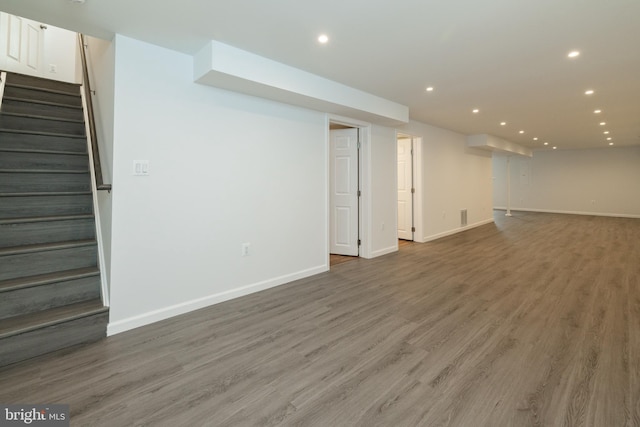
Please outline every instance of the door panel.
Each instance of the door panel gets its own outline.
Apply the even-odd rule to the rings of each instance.
[[[35,26],[40,24],[38,24],[31,22],[27,22],[27,31],[26,62],[26,66],[30,68],[34,72],[39,72],[40,64],[40,52],[41,48],[40,39],[41,30]]]
[[[358,256],[358,146],[358,129],[353,129],[330,130],[330,254]]]
[[[397,167],[398,177],[398,238],[408,240],[413,240],[413,195],[411,191],[413,186],[412,179],[412,140],[409,138],[402,138],[398,140],[398,163]]]
[[[36,76],[42,76],[43,72],[44,44],[44,30],[40,23],[12,15],[0,12],[0,68],[7,71]]]

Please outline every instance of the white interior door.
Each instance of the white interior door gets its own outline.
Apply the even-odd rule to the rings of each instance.
[[[330,253],[335,254],[357,256],[358,252],[358,128],[330,130]]]
[[[399,138],[397,144],[398,159],[397,170],[398,176],[397,180],[398,184],[398,239],[413,240],[413,192],[412,149],[412,138]]]
[[[0,68],[7,71],[37,76],[42,76],[43,72],[44,44],[44,26],[37,22],[4,13],[0,13]]]

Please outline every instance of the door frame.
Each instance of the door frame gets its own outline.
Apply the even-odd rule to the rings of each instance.
[[[325,154],[326,185],[325,189],[326,213],[325,251],[327,269],[330,265],[330,234],[331,230],[330,217],[330,137],[330,125],[334,124],[346,126],[358,129],[360,148],[358,152],[358,178],[361,195],[358,201],[358,216],[359,238],[361,242],[358,257],[371,258],[371,187],[371,123],[332,114],[326,114],[325,133]]]
[[[425,243],[423,228],[423,194],[424,188],[422,183],[423,177],[422,163],[423,151],[423,138],[403,131],[396,131],[396,169],[397,167],[397,140],[402,137],[405,138],[411,138],[413,154],[412,159],[412,179],[415,190],[413,197],[413,225],[415,228],[413,235],[413,242]],[[396,235],[398,221],[396,208]],[[398,187],[397,176],[396,172],[396,181],[395,186]]]

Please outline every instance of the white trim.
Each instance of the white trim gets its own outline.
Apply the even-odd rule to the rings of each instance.
[[[396,129],[396,141],[402,135],[410,137],[412,141],[413,157],[412,155],[413,165],[412,163],[413,185],[415,191],[413,199],[413,226],[416,230],[413,234],[413,241],[420,243],[425,243],[422,236],[423,232],[423,213],[422,204],[423,194],[422,190],[423,182],[422,158],[423,146],[423,137],[415,135]],[[396,213],[396,230],[397,228],[397,211]],[[397,168],[396,173],[397,176]]]
[[[330,121],[328,115],[325,115],[325,171],[326,175],[325,184],[325,195],[324,193],[326,203],[325,216],[325,231],[326,229],[324,249],[325,257],[325,264],[330,267],[330,241],[331,225],[330,221],[331,215],[330,186],[330,162],[331,152],[330,148],[331,144],[330,137]]]
[[[494,223],[494,219],[493,218],[484,220],[467,226],[441,233],[431,236],[424,236],[424,242],[428,242],[452,235],[472,229],[487,224]]]
[[[106,267],[100,217],[100,212],[97,194],[97,187],[95,179],[95,173],[93,157],[91,134],[89,126],[88,111],[87,101],[85,95],[85,87],[83,83],[80,87],[86,133],[87,145],[87,149],[89,160],[90,169],[93,206],[98,254],[98,260],[101,280],[102,296],[102,301],[104,306],[109,306],[110,302],[108,281],[106,271]]]
[[[2,104],[2,102],[3,97],[5,86],[5,85],[7,74],[7,73],[3,71],[1,72],[0,73],[0,108]]]
[[[636,214],[605,213],[599,212],[577,211],[553,210],[544,209],[522,208],[511,208],[511,211],[534,212],[542,213],[563,214],[572,215],[595,216],[610,217],[623,218],[627,218],[640,219],[640,215]],[[506,207],[493,207],[494,210],[506,210]]]
[[[414,233],[414,241],[421,243],[424,242],[421,238],[424,226],[423,221],[423,171],[422,167],[423,163],[422,157],[423,153],[423,138],[414,136],[413,138],[414,154],[414,186],[415,190],[413,207],[415,232]]]
[[[372,236],[372,195],[371,136],[371,124],[366,127],[361,127],[360,174],[360,178],[362,193],[360,215],[360,221],[361,239],[362,243],[360,251],[360,256],[367,259],[373,257],[372,252],[373,241]]]
[[[305,270],[256,283],[238,288],[199,298],[151,311],[114,322],[109,323],[107,327],[107,337],[120,333],[193,311],[223,302],[251,294],[285,284],[324,272],[328,270],[328,264]]]
[[[399,248],[397,244],[396,245],[386,248],[375,251],[371,253],[371,257],[369,258],[373,258],[385,255],[391,253],[396,252],[400,249]]]

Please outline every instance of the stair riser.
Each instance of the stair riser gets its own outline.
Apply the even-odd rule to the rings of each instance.
[[[16,218],[21,217],[31,217],[65,215],[90,214],[93,212],[92,203],[92,196],[89,194],[85,195],[55,196],[36,196],[4,197],[0,198],[0,219]]]
[[[0,172],[0,193],[15,193],[38,192],[63,192],[90,191],[91,187],[90,178],[88,173],[74,173],[70,174],[62,173],[14,173]]]
[[[29,223],[0,224],[0,248],[2,248],[25,245],[51,243],[78,240],[88,240],[95,239],[95,223],[93,218],[86,219],[77,219],[65,221],[53,221]]]
[[[21,169],[36,170],[40,169],[51,170],[88,170],[89,166],[88,155],[84,154],[80,155],[52,154],[46,153],[31,153],[9,152],[0,152],[0,169]]]
[[[100,298],[100,275],[88,277],[33,287],[19,289],[12,291],[0,293],[0,320],[15,316],[27,314],[75,303]]]
[[[36,100],[43,101],[72,106],[82,106],[82,101],[80,95],[70,95],[46,92],[36,89],[15,87],[8,85],[5,88],[4,96],[16,98]]]
[[[82,110],[77,108],[63,107],[52,105],[41,104],[23,101],[4,99],[2,105],[2,111],[6,113],[14,113],[35,115],[77,120],[83,120],[84,118]]]
[[[67,92],[71,94],[78,94],[80,89],[78,84],[76,84],[46,79],[20,74],[9,73],[7,77],[7,83],[13,84],[29,86],[37,88],[54,90],[58,91]]]
[[[70,122],[18,116],[0,115],[0,128],[7,129],[44,132],[49,132],[61,134],[76,135],[80,136],[85,135],[85,127],[84,123]]]
[[[27,134],[4,132],[0,131],[0,148],[15,149],[49,150],[56,151],[65,151],[82,153],[87,152],[87,142],[85,138],[75,138],[51,136]]]
[[[79,268],[96,267],[97,263],[97,254],[96,245],[78,247],[29,253],[0,256],[0,280],[5,280],[55,272]]]
[[[108,321],[108,313],[105,312],[40,329],[3,339],[0,343],[0,367],[13,363],[31,358],[74,345],[92,342],[102,339],[106,336],[105,326]]]

